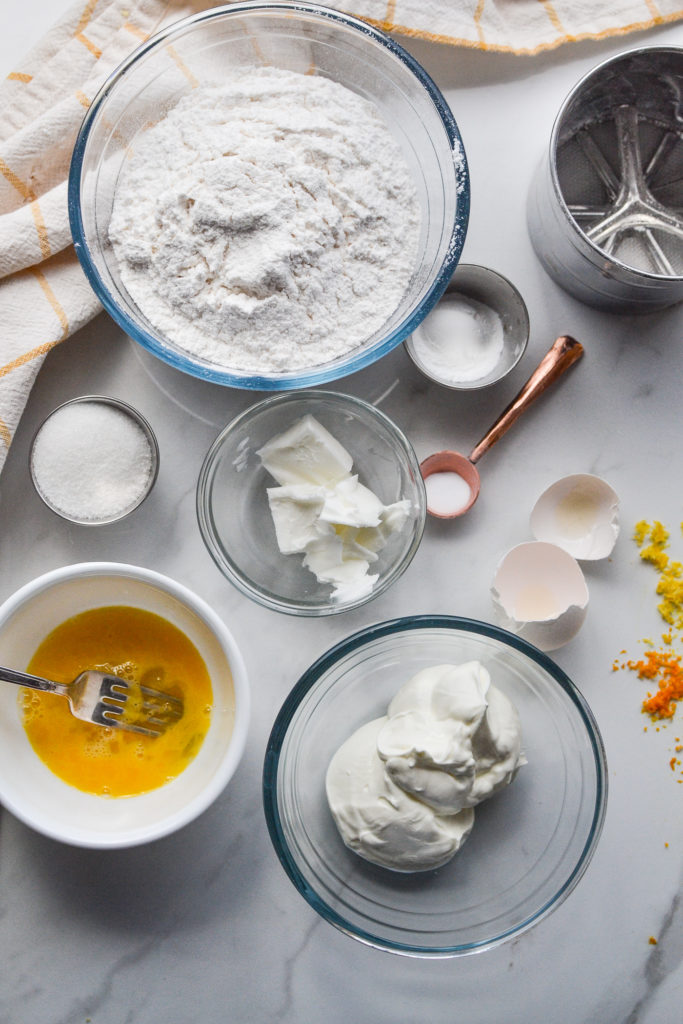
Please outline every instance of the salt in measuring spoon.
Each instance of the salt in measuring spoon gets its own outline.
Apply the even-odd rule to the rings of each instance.
[[[420,468],[427,490],[427,510],[430,515],[442,519],[452,519],[464,514],[474,505],[480,490],[480,478],[476,463],[510,427],[527,407],[555,381],[583,356],[583,346],[573,337],[563,335],[558,337],[529,379],[468,456],[452,450],[444,450],[431,455],[421,462]],[[434,502],[434,508],[430,507],[429,477],[437,474],[454,474],[469,487],[469,496],[465,495],[464,501],[455,501],[452,508]],[[446,493],[448,486],[438,489]],[[457,491],[454,487],[453,494],[456,499]],[[457,485],[457,480],[450,478]]]

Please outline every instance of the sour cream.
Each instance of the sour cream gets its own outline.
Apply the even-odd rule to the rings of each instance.
[[[477,661],[457,666],[440,664],[417,673],[397,693],[384,716],[365,724],[343,743],[332,758],[326,776],[326,792],[330,809],[344,843],[362,858],[395,871],[409,872],[435,869],[449,861],[467,839],[474,824],[474,807],[508,785],[526,760],[523,749],[519,714],[506,696],[490,682],[488,671]]]

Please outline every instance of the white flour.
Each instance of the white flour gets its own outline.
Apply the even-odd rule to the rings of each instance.
[[[399,304],[414,270],[420,227],[420,204],[405,160],[375,106],[331,80],[272,68],[236,70],[222,85],[198,87],[141,137],[123,170],[115,197],[109,233],[125,287],[152,324],[182,349],[227,367],[264,373],[299,369],[330,360],[351,350],[382,325]]]

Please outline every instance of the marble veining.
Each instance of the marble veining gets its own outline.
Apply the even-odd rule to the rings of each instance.
[[[510,377],[482,393],[456,394],[425,381],[400,347],[376,365],[330,386],[377,403],[411,439],[420,458],[445,446],[468,452],[516,392],[558,334],[570,332],[587,351],[580,364],[527,412],[481,461],[482,492],[474,510],[453,524],[430,521],[412,565],[392,589],[359,611],[320,620],[294,619],[254,606],[219,575],[197,532],[193,494],[201,460],[221,427],[262,395],[232,391],[184,377],[135,347],[105,315],[50,353],[39,376],[0,480],[0,601],[38,573],[71,562],[102,558],[146,565],[179,579],[209,601],[233,632],[244,654],[252,686],[253,710],[246,754],[227,790],[194,824],[149,846],[105,853],[66,848],[32,832],[5,810],[0,810],[0,1024],[243,1024],[452,1023],[459,1019],[487,1024],[680,1024],[683,1001],[683,913],[680,899],[683,858],[683,792],[668,764],[682,712],[668,729],[643,731],[643,683],[610,667],[622,648],[636,656],[643,637],[661,634],[651,569],[641,564],[630,534],[638,518],[661,519],[672,531],[672,557],[683,555],[681,421],[683,307],[636,319],[595,312],[573,300],[548,279],[533,254],[523,220],[524,195],[549,136],[553,115],[582,73],[632,43],[628,38],[578,45],[520,63],[494,54],[467,54],[455,73],[456,50],[407,43],[445,91],[464,138],[473,179],[472,217],[462,260],[492,266],[517,284],[530,309],[531,335],[526,356]],[[573,472],[592,472],[605,477],[621,497],[622,534],[609,561],[585,568],[591,597],[586,622],[577,637],[553,656],[591,703],[607,748],[610,790],[605,828],[594,859],[576,889],[554,913],[510,943],[470,957],[431,961],[395,956],[363,946],[322,921],[294,889],[270,846],[261,803],[261,764],[272,722],[297,677],[329,646],[368,624],[404,614],[438,612],[492,620],[489,586],[498,560],[510,546],[530,538],[529,515],[537,497],[553,480]],[[139,408],[158,432],[162,462],[155,491],[131,519],[89,531],[57,520],[38,500],[28,478],[27,457],[32,434],[46,414],[67,397],[95,392],[122,397]],[[681,29],[671,25],[633,39],[633,43],[682,42]],[[19,19],[46,12],[46,0],[32,0],[11,15]],[[14,58],[9,22],[0,49],[7,70]]]

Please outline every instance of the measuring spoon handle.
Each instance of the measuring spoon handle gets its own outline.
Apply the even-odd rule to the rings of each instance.
[[[509,428],[529,405],[576,362],[583,356],[583,346],[571,336],[564,335],[558,337],[529,379],[473,450],[469,457],[470,462],[476,463]]]

